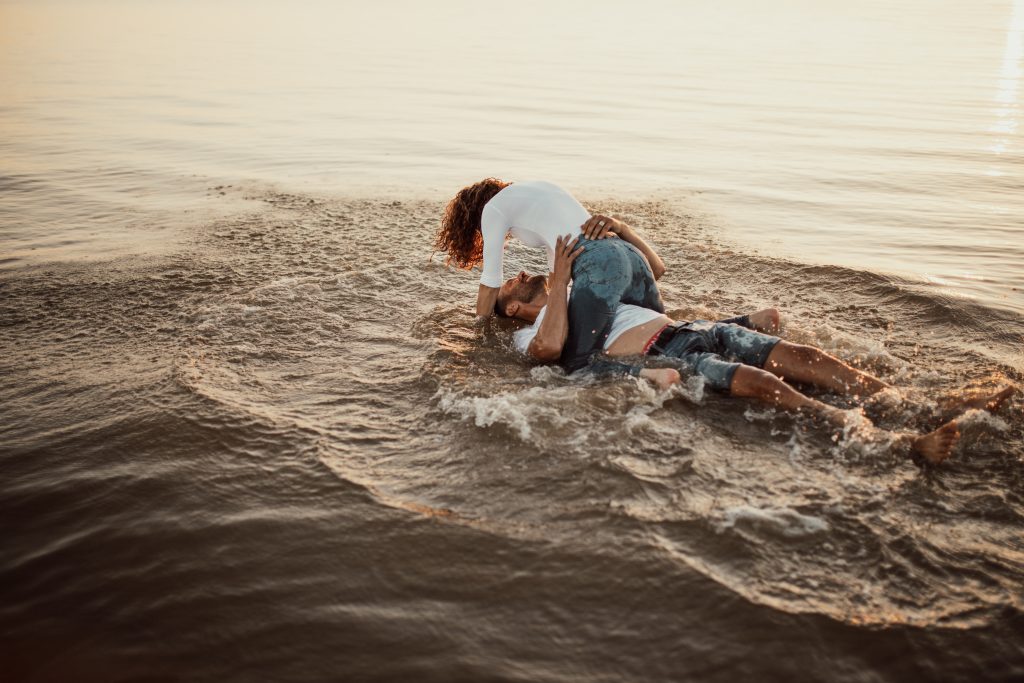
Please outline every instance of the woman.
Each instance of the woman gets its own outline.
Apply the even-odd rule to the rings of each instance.
[[[570,194],[554,184],[542,181],[507,183],[491,177],[461,190],[448,204],[435,243],[435,249],[448,253],[447,262],[469,269],[481,264],[482,270],[476,308],[477,317],[489,317],[493,312],[499,289],[503,281],[503,256],[506,237],[512,235],[528,246],[543,248],[547,251],[549,270],[553,268],[556,240],[560,237],[571,238],[582,235],[582,252],[574,263],[572,272],[574,284],[568,310],[569,336],[562,355],[562,363],[569,373],[583,367],[603,343],[610,330],[616,307],[621,302],[665,312],[655,281],[664,271],[664,265],[651,248],[623,222],[603,216],[593,216]],[[611,234],[623,239],[603,239]]]

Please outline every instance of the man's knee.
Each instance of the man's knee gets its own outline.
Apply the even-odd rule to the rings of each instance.
[[[785,370],[793,364],[799,364],[808,365],[816,363],[822,359],[823,353],[818,349],[814,347],[798,344],[782,340],[774,347],[765,362],[765,368],[771,370]]]
[[[730,394],[739,397],[763,397],[770,396],[778,392],[780,388],[785,386],[782,380],[767,371],[750,366],[740,365],[734,374],[730,386]]]

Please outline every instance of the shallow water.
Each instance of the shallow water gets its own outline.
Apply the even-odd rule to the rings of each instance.
[[[939,421],[936,399],[963,387],[1022,386],[1019,215],[1017,128],[992,133],[991,92],[1013,93],[1013,3],[844,7],[795,4],[771,13],[755,5],[595,8],[567,32],[568,11],[555,6],[543,27],[526,28],[528,4],[488,35],[451,41],[492,11],[452,2],[430,12],[399,2],[416,21],[399,25],[392,9],[318,6],[288,14],[281,6],[18,3],[2,5],[3,59],[0,314],[0,518],[6,522],[0,565],[0,653],[12,680],[610,680],[1013,680],[1024,676],[1023,614],[1024,422],[1019,397],[997,416],[969,413],[955,458],[945,467],[922,471],[882,434],[861,428],[839,436],[691,384],[665,395],[634,381],[589,384],[525,363],[510,351],[511,328],[471,325],[476,275],[448,270],[428,248],[444,201],[458,184],[483,174],[551,178],[573,188],[588,207],[621,214],[651,237],[669,266],[662,290],[675,318],[724,316],[772,305],[785,313],[784,338],[820,346],[900,387],[870,403],[867,413],[886,429],[923,431]],[[542,256],[510,244],[508,268],[542,269]],[[500,52],[485,49],[504,32],[528,36]],[[1004,151],[970,151],[1003,137]]]
[[[665,396],[631,381],[582,386],[549,369],[531,368],[510,353],[510,329],[475,330],[469,306],[475,276],[448,271],[425,250],[441,203],[346,200],[265,191],[257,210],[197,225],[171,255],[25,267],[4,276],[4,519],[9,520],[3,567],[3,616],[17,671],[38,671],[56,681],[74,671],[162,672],[169,680],[333,679],[340,670],[353,680],[674,680],[678,677],[791,679],[811,669],[815,678],[972,679],[979,670],[1008,681],[1020,668],[1023,421],[1018,401],[1002,417],[971,415],[955,460],[943,469],[924,473],[884,440],[855,433],[840,440],[749,404],[706,394],[698,384]],[[924,298],[905,283],[858,271],[818,267],[737,253],[664,206],[604,203],[643,224],[674,268],[662,288],[677,317],[733,313],[772,300],[790,314],[784,334],[862,363],[904,389],[873,411],[885,427],[923,429],[936,420],[935,395],[968,384],[1021,383],[1015,322],[961,299]],[[511,265],[541,268],[539,255],[512,248]],[[992,341],[982,350],[962,341],[980,334]]]

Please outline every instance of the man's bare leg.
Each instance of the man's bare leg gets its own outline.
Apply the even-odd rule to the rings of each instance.
[[[887,383],[865,372],[858,370],[817,348],[780,341],[772,350],[764,366],[765,370],[782,379],[812,385],[838,394],[868,396],[891,387]]]
[[[878,378],[854,368],[817,348],[780,341],[771,352],[765,364],[764,369],[783,379],[811,385],[839,394],[869,396],[892,387]],[[979,392],[966,396],[962,392],[939,401],[941,413],[946,416],[958,415],[969,409],[983,409],[994,413],[1017,392],[1012,386],[1006,386],[992,392]]]
[[[834,407],[803,395],[774,374],[749,366],[742,366],[737,369],[730,386],[730,394],[734,396],[753,398],[790,412],[810,414],[821,417],[836,427],[845,427],[849,418],[847,413]],[[949,457],[959,437],[956,421],[951,421],[931,433],[923,435],[897,434],[901,440],[906,440],[912,449],[934,464],[940,463]]]
[[[1017,391],[1013,386],[1005,386],[996,391],[978,390],[971,392],[961,391],[937,400],[942,415],[957,414],[972,409],[986,410],[993,413],[997,412]]]
[[[846,422],[845,414],[839,409],[804,395],[774,375],[754,367],[745,365],[739,367],[733,377],[730,387],[730,395],[739,397],[754,398],[794,413],[806,413],[823,417],[835,426],[844,426]]]

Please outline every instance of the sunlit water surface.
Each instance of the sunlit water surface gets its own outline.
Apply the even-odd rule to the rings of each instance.
[[[187,190],[187,178],[258,179],[334,192],[440,196],[477,177],[551,178],[581,193],[592,189],[618,198],[657,195],[709,212],[722,232],[748,245],[806,260],[914,275],[939,288],[1019,312],[1024,311],[1022,231],[1024,173],[1020,135],[1024,2],[765,3],[733,2],[545,3],[404,2],[366,3],[6,3],[1,10],[0,147],[4,161],[4,251],[24,260],[29,252],[86,240],[101,201],[149,208]]]
[[[477,329],[470,320],[477,275],[447,270],[429,247],[445,198],[479,176],[553,179],[594,209],[619,213],[645,231],[670,265],[662,289],[675,317],[729,315],[774,304],[785,312],[785,338],[818,345],[898,386],[867,409],[884,429],[922,431],[941,419],[936,399],[965,387],[1022,386],[1024,318],[1020,110],[1024,2],[557,3],[9,2],[0,4],[0,513],[0,669],[15,680],[792,681],[1018,680],[1023,677],[1024,425],[1019,398],[997,416],[971,412],[949,466],[923,472],[877,432],[834,434],[691,384],[665,395],[633,381],[587,384],[523,362],[510,351],[510,328]],[[508,268],[542,269],[540,255],[510,244]]]

